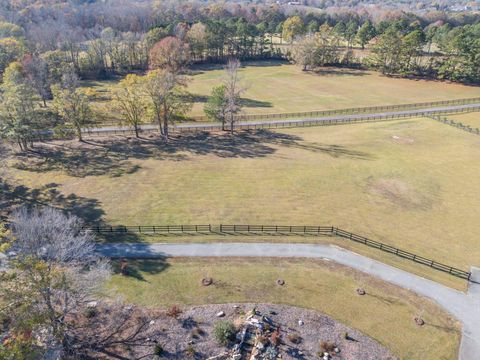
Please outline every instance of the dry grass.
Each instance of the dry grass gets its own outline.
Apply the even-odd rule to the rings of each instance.
[[[347,325],[357,329],[381,343],[402,359],[456,359],[458,349],[460,330],[458,324],[436,305],[411,293],[333,263],[318,261],[265,259],[261,260],[233,259],[170,259],[166,262],[156,261],[139,261],[130,265],[137,270],[134,277],[126,277],[115,275],[110,286],[128,301],[148,306],[169,306],[173,304],[199,304],[241,302],[276,303],[299,306],[320,311]],[[412,319],[420,313],[427,323],[424,327],[418,327]],[[214,285],[205,287],[200,284],[202,278],[207,276],[214,278]],[[359,287],[366,289],[367,295],[358,297],[355,290]],[[285,279],[285,286],[275,285],[278,278]]]
[[[241,70],[243,82],[247,89],[243,95],[244,113],[249,114],[295,112],[398,104],[445,100],[480,96],[480,88],[469,86],[435,81],[388,78],[376,72],[346,69],[325,68],[316,73],[303,71],[297,66],[277,61],[264,61],[262,62],[247,62]],[[192,80],[188,89],[197,99],[190,115],[203,115],[203,105],[210,95],[212,87],[219,85],[223,72],[222,64],[215,66],[197,66],[192,71]],[[97,97],[92,104],[98,115],[98,120],[118,121],[121,117],[116,107],[111,105],[112,89],[119,79],[104,81],[87,81],[82,85],[96,89]]]

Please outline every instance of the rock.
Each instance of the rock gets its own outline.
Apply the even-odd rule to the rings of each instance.
[[[419,317],[415,317],[415,319],[414,319],[417,325],[419,326],[423,326],[425,323],[423,319]]]
[[[217,317],[224,317],[225,316],[225,312],[223,311],[221,311],[217,313],[216,316]]]
[[[338,354],[339,352],[340,354],[340,349],[337,347],[335,347],[334,350],[334,352]]]
[[[358,288],[357,290],[357,294],[362,296],[366,294],[366,291],[362,288]]]
[[[299,320],[298,323],[299,326],[303,326],[304,324],[305,323],[301,320]]]
[[[233,305],[234,309],[238,309],[241,307],[238,305],[234,305],[234,307]]]
[[[149,323],[150,326],[154,325],[155,323],[154,319],[153,321],[152,319]]]
[[[269,318],[267,316],[263,316],[262,319],[263,321],[272,326],[274,325],[273,321]]]
[[[209,277],[205,278],[203,278],[201,282],[203,286],[208,286],[212,284],[213,283],[213,279]]]
[[[88,307],[86,308],[96,308],[98,304],[98,302],[96,301],[90,301],[92,302],[88,302],[86,306]]]
[[[233,354],[231,359],[234,360],[240,360],[242,356],[240,353],[235,353],[237,354]]]
[[[282,279],[278,279],[276,283],[278,284],[276,285],[283,286],[285,283],[286,282]]]
[[[258,348],[256,349],[262,350],[266,347],[265,346],[263,343],[259,342],[258,342],[256,346]]]

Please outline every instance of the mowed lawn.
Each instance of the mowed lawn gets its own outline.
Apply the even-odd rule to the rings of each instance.
[[[447,118],[452,120],[456,122],[462,123],[469,126],[473,128],[480,128],[480,112],[474,112],[470,113],[454,115],[448,115]]]
[[[476,87],[435,81],[388,78],[376,72],[349,69],[325,68],[317,72],[303,72],[300,67],[280,61],[265,61],[263,62],[247,62],[240,71],[243,87],[247,90],[242,94],[243,114],[255,114],[297,112],[371,106],[424,102],[457,99],[461,98],[480,97],[480,88]],[[214,86],[221,84],[224,71],[222,65],[211,66],[197,66],[192,69],[188,91],[194,95],[195,102],[190,116],[204,116],[203,108]],[[118,107],[112,101],[113,91],[120,78],[102,81],[86,81],[81,84],[86,87],[90,87],[96,91],[92,104],[98,122],[118,122],[122,119]]]
[[[244,102],[244,113],[273,113],[296,112],[357,107],[411,103],[445,100],[459,98],[480,97],[480,87],[461,85],[435,81],[399,79],[384,76],[377,72],[347,69],[323,68],[318,73],[312,72],[303,72],[300,67],[283,62],[259,62],[255,63],[246,63],[240,72],[246,90],[243,94]],[[220,84],[224,71],[221,66],[204,68],[200,67],[189,86],[189,91],[204,100],[211,94],[211,88]],[[203,115],[203,102],[197,102],[191,112],[195,115]]]
[[[141,225],[184,224],[258,224],[333,225],[463,269],[480,264],[479,221],[480,142],[479,137],[429,119],[413,119],[363,124],[292,129],[275,132],[241,133],[235,137],[199,135],[172,140],[167,147],[160,142],[127,140],[123,138],[111,139],[67,153],[64,147],[57,146],[48,161],[22,165],[28,170],[12,169],[11,175],[32,190],[44,187],[45,192],[59,191],[63,204],[94,222],[102,218],[107,224]]]
[[[152,307],[163,306],[220,303],[242,302],[287,304],[320,311],[351,327],[356,328],[388,348],[401,359],[436,360],[452,360],[457,358],[460,330],[458,323],[436,305],[431,302],[404,290],[330,262],[297,260],[245,259],[170,259],[166,261],[148,261],[129,262],[134,276],[130,277],[115,275],[109,284],[114,296],[121,295],[126,301]],[[213,278],[214,284],[207,287],[201,285],[201,279],[208,276]],[[422,327],[416,326],[414,316],[424,317],[426,324]],[[364,288],[367,294],[361,297],[355,292],[358,287]],[[275,281],[280,278],[285,280],[285,286],[278,286]]]

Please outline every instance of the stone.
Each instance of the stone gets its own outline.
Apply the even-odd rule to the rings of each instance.
[[[98,302],[96,301],[91,301],[87,303],[87,308],[96,308],[98,304]]]
[[[154,325],[155,323],[154,319],[153,321],[152,319],[149,323],[150,326]]]
[[[417,325],[419,326],[423,326],[425,323],[423,319],[419,317],[415,317],[415,319],[414,319]]]
[[[225,312],[223,311],[221,311],[217,313],[216,316],[217,317],[224,317],[225,316]]]
[[[283,286],[285,283],[286,282],[282,279],[278,279],[276,283],[278,284],[276,285]]]
[[[366,291],[362,288],[358,288],[357,290],[357,294],[362,296],[366,294]]]
[[[205,278],[203,278],[201,282],[203,286],[208,286],[212,284],[213,283],[213,279],[209,277]]]
[[[304,324],[303,320],[299,320],[298,323],[299,326],[303,326]]]
[[[338,354],[339,352],[340,354],[340,349],[337,347],[335,347],[334,350],[334,352]]]

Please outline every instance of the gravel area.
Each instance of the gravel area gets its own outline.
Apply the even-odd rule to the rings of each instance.
[[[236,325],[243,324],[248,313],[255,308],[260,315],[265,315],[280,327],[280,344],[278,348],[281,359],[319,359],[320,341],[333,342],[340,352],[332,356],[331,360],[393,360],[398,358],[374,340],[353,329],[349,328],[327,316],[315,311],[288,306],[264,304],[218,304],[181,308],[182,311],[177,318],[163,314],[155,323],[158,343],[164,348],[164,359],[205,359],[225,352],[227,348],[217,344],[213,336],[213,327],[216,322],[222,320],[230,320]],[[292,343],[291,338],[301,339],[298,343]],[[216,315],[221,312],[226,313],[221,318]]]

